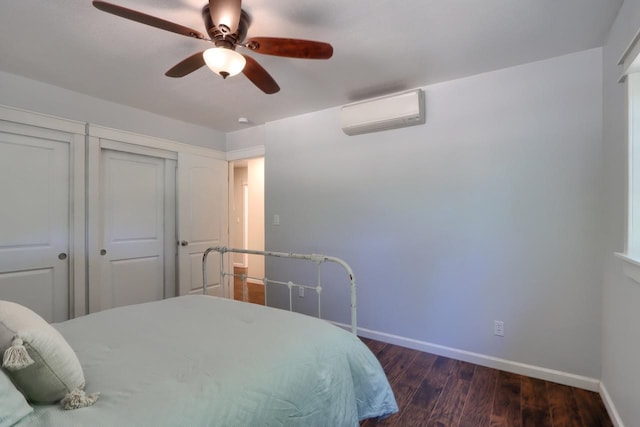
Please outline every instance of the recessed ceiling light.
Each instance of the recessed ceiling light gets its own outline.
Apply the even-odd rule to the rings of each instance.
[[[249,123],[249,119],[245,117],[240,117],[237,119],[238,123],[243,124],[247,124]]]

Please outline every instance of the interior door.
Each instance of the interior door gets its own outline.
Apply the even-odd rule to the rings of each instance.
[[[69,316],[69,273],[68,268],[69,238],[69,144],[44,137],[33,137],[0,132],[0,299],[17,302],[31,308],[48,321],[55,322],[66,320]]]
[[[101,197],[102,229],[100,293],[101,309],[164,299],[165,294],[165,199],[166,195],[165,168],[165,159],[143,155],[103,149],[101,157]]]
[[[202,259],[204,251],[209,247],[226,245],[228,240],[228,167],[226,161],[214,158],[184,153],[178,153],[178,244],[179,294],[183,295],[203,292]],[[208,276],[206,286],[207,294],[229,297],[229,287],[220,281],[219,254],[213,251],[208,258]]]

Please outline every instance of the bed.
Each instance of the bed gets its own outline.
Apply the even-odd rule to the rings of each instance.
[[[14,425],[21,426],[284,426],[358,426],[360,420],[386,416],[397,411],[397,405],[386,377],[377,359],[356,335],[324,321],[302,314],[206,295],[190,295],[149,303],[112,309],[53,325],[75,352],[83,370],[87,393],[101,392],[94,405],[74,410],[65,410],[58,404],[32,405],[34,409]]]

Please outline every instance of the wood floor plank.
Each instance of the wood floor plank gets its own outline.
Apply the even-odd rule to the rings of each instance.
[[[459,424],[460,427],[488,427],[490,422],[498,375],[498,370],[480,366],[476,366],[472,381],[471,382],[469,393],[467,397]]]
[[[360,338],[367,346],[374,355],[379,359],[380,354],[387,345],[387,344],[380,341],[377,341],[361,337]]]
[[[389,381],[393,382],[400,373],[403,367],[407,366],[408,362],[414,359],[418,352],[414,350],[407,349],[402,347],[390,345],[383,348],[377,356],[386,374]]]
[[[582,422],[585,427],[594,426],[609,427],[613,427],[613,424],[607,412],[603,402],[599,394],[591,391],[575,388],[572,389],[576,400],[577,406]]]
[[[408,406],[415,393],[420,386],[436,360],[437,356],[426,353],[420,353],[414,360],[410,366],[404,371],[402,373],[392,385],[395,393],[397,389],[396,398],[400,410]]]
[[[400,376],[411,366],[413,362],[416,358],[421,352],[411,349],[403,349],[403,351],[398,354],[391,360],[387,369],[386,368],[387,377],[392,384],[395,384]]]
[[[521,386],[522,418],[523,427],[552,427],[551,418],[549,408],[549,401],[545,381],[528,377],[522,377]]]
[[[427,426],[432,427],[457,426],[459,423],[475,369],[475,366],[469,363],[461,361],[457,361],[448,378],[436,405],[433,410]]]
[[[396,423],[397,426],[425,426],[428,422],[431,416],[433,409],[437,403],[443,389],[452,370],[457,365],[455,360],[440,356],[435,361],[405,410],[404,410]]]
[[[582,425],[576,401],[572,392],[571,387],[547,381],[546,385],[548,396],[552,423],[553,427],[581,427]]]
[[[520,394],[521,392],[521,376],[503,371],[499,371],[496,387],[496,395],[494,401],[490,424],[491,427],[522,427]]]

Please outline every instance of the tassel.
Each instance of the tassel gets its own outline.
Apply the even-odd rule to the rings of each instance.
[[[14,371],[23,369],[34,363],[34,360],[29,355],[25,347],[24,347],[22,339],[16,336],[13,340],[11,347],[7,348],[4,353],[2,366],[8,370]]]
[[[94,404],[97,400],[100,393],[94,393],[87,395],[84,390],[79,389],[75,389],[67,394],[60,402],[65,410],[70,410],[77,409],[90,406]]]

